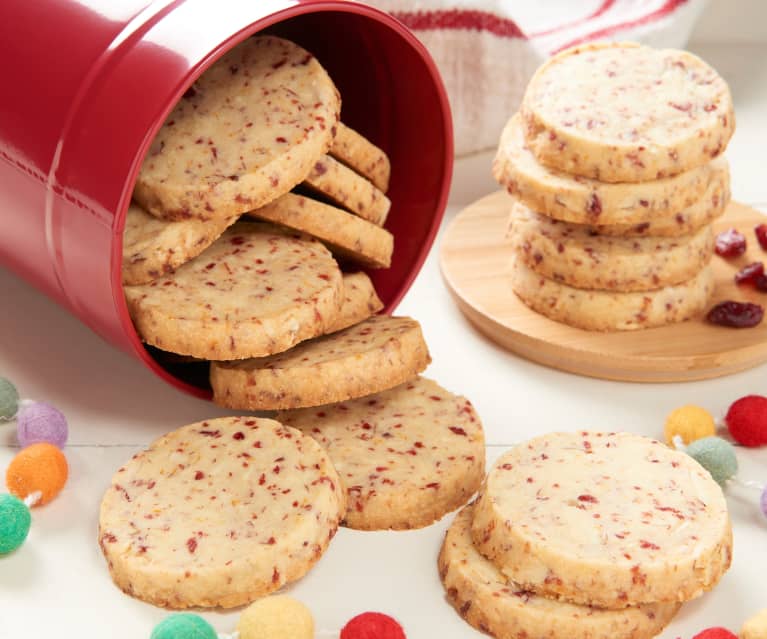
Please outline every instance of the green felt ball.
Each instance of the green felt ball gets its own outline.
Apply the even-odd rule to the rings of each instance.
[[[7,379],[0,377],[0,420],[8,420],[13,418],[17,414],[19,399],[19,395],[14,385]]]
[[[711,474],[714,480],[723,487],[727,480],[735,476],[738,470],[738,465],[734,448],[730,443],[719,437],[712,436],[697,440],[688,445],[685,451]]]
[[[218,635],[210,624],[198,615],[191,613],[180,613],[168,616],[155,627],[151,635],[151,639],[218,639]]]
[[[26,540],[31,524],[31,516],[29,508],[15,496],[8,494],[0,494],[0,555],[9,553],[17,549]]]

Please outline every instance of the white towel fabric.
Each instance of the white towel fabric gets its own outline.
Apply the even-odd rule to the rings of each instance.
[[[572,45],[592,40],[637,41],[659,47],[683,48],[707,0],[365,0],[370,4],[391,13],[411,29],[428,48],[441,72],[450,99],[454,120],[456,155],[463,155],[495,147],[503,126],[518,106],[530,76],[546,57]]]

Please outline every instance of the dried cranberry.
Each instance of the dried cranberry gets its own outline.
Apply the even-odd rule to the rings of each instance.
[[[764,311],[762,306],[756,304],[732,301],[730,300],[718,304],[709,311],[706,318],[709,322],[718,325],[739,328],[744,328],[756,326],[762,321]]]
[[[761,262],[754,262],[742,268],[739,272],[735,274],[734,279],[737,284],[755,284],[758,278],[764,275],[764,264]]]
[[[757,277],[754,282],[755,286],[758,290],[763,292],[767,292],[767,275],[764,274]]]
[[[717,254],[723,257],[736,257],[742,255],[745,251],[747,246],[745,237],[735,229],[731,228],[717,235],[716,239],[715,248]]]
[[[754,230],[758,241],[763,250],[767,251],[767,224],[759,224]]]

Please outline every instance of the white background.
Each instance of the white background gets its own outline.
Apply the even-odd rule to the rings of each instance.
[[[109,347],[74,319],[10,273],[0,270],[0,373],[14,381],[25,396],[48,401],[60,407],[71,421],[71,439],[66,450],[72,474],[64,492],[51,504],[35,511],[30,538],[18,552],[0,560],[0,639],[31,637],[137,639],[149,636],[152,626],[167,613],[123,595],[112,585],[95,539],[99,499],[116,467],[157,436],[179,425],[226,413],[207,403],[186,397],[147,373],[142,366]],[[660,437],[665,414],[683,403],[699,403],[719,417],[731,402],[747,393],[767,394],[767,366],[722,379],[675,385],[635,385],[587,379],[546,369],[505,353],[475,331],[456,310],[439,276],[436,247],[398,312],[416,317],[422,324],[435,361],[426,374],[473,400],[485,424],[489,463],[510,444],[551,430],[585,428],[626,430]],[[317,568],[289,591],[312,608],[319,628],[330,638],[353,615],[368,609],[390,612],[403,623],[410,639],[461,639],[481,636],[468,627],[444,600],[434,561],[449,517],[426,530],[397,533],[369,533],[341,530]],[[735,199],[767,211],[767,13],[761,0],[716,1],[701,23],[691,49],[713,64],[730,83],[736,106],[738,129],[729,149]],[[735,529],[734,566],[715,591],[684,607],[677,620],[660,636],[688,638],[709,625],[723,625],[737,631],[745,618],[767,605],[764,571],[767,566],[767,521],[759,515],[755,494],[730,492],[729,500]],[[446,222],[465,205],[497,188],[489,176],[489,153],[457,162]],[[743,478],[767,480],[767,451],[739,451]],[[16,452],[13,426],[0,426],[0,471]],[[220,632],[232,632],[238,612],[205,614]]]

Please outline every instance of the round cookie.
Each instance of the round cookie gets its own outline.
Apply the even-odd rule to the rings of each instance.
[[[377,313],[383,308],[383,304],[377,294],[369,277],[363,272],[343,274],[343,302],[339,313],[336,319],[326,332],[333,333],[348,328],[365,320]]]
[[[303,184],[312,191],[320,194],[335,204],[376,225],[383,226],[390,210],[391,203],[384,193],[377,188],[369,181],[338,161],[329,156],[324,156],[315,163]]]
[[[384,193],[388,190],[391,169],[389,159],[384,152],[361,135],[343,123],[339,122],[333,144],[330,150],[331,155],[370,181]]]
[[[427,367],[431,359],[418,322],[410,318],[379,315],[341,331],[302,343],[288,351],[269,357],[227,362],[212,362],[210,376],[214,402],[223,407],[251,410],[276,410],[316,406],[360,397],[391,388],[412,378]]]
[[[99,519],[99,542],[116,585],[128,594],[162,607],[177,608],[222,606],[227,608],[243,605],[303,576],[319,559],[334,535],[345,508],[345,495],[336,472],[324,450],[311,439],[272,420],[246,417],[226,417],[187,425],[160,438],[118,470],[102,500]]]
[[[238,217],[216,219],[207,221],[192,219],[175,222],[166,221],[149,214],[136,204],[132,202],[127,211],[123,237],[122,280],[123,285],[133,285],[144,284],[172,272],[178,267],[198,255],[217,239],[230,225],[237,221]]]
[[[525,304],[535,311],[553,320],[589,331],[615,331],[636,330],[685,321],[701,313],[706,307],[714,289],[714,277],[710,266],[706,267],[691,280],[677,285],[646,292],[620,292],[585,290],[574,288],[537,274],[515,256],[511,259],[510,280],[512,289]]]
[[[427,378],[419,377],[397,387],[375,395],[337,404],[279,414],[280,419],[317,440],[327,451],[349,496],[344,525],[361,530],[410,529],[426,526],[467,502],[480,486],[484,473],[485,446],[482,425],[472,405],[466,398],[454,395]]]
[[[145,285],[124,287],[127,305],[137,331],[146,342],[163,350],[204,359],[238,359],[264,356],[286,350],[301,341],[322,334],[335,321],[341,303],[342,277],[337,265],[327,249],[316,240],[283,231],[265,224],[240,222],[230,228],[204,252],[172,273]]]
[[[553,57],[538,69],[528,85],[521,108],[525,123],[525,136],[529,147],[540,163],[558,170],[607,182],[639,182],[655,180],[701,166],[724,151],[736,127],[732,99],[726,83],[710,66],[689,52],[668,49],[662,50],[630,43],[595,43],[570,48]]]
[[[648,602],[688,601],[713,588],[731,564],[732,534],[725,496],[707,471],[690,457],[655,440],[630,433],[580,432],[552,433],[520,444],[502,456],[490,471],[475,509],[471,533],[477,549],[524,589],[588,605],[614,609]]]
[[[633,639],[654,637],[669,623],[679,608],[678,603],[661,603],[611,610],[589,607],[546,598],[527,591],[507,579],[496,566],[477,551],[472,542],[471,528],[474,506],[470,505],[460,511],[448,530],[438,559],[439,573],[450,603],[470,625],[499,639],[516,639],[520,637],[545,637],[549,639],[571,639],[575,637],[587,637],[591,639]]]
[[[584,225],[592,233],[606,236],[629,237],[679,237],[692,234],[705,226],[710,224],[724,214],[730,200],[729,179],[729,172],[715,172],[702,198],[691,205],[672,215],[655,218],[651,221],[631,224]],[[721,157],[716,159],[708,166],[712,166],[725,158]]]
[[[155,137],[143,162],[135,185],[134,198],[151,214],[169,220],[197,218],[202,220],[228,218],[261,206],[285,193],[302,181],[330,146],[340,110],[340,97],[331,79],[313,56],[296,44],[271,36],[260,36],[247,39],[217,60],[186,92],[169,115]]]
[[[639,184],[622,183],[612,184],[567,174],[540,164],[526,145],[521,116],[515,115],[509,121],[503,131],[493,166],[493,175],[510,193],[532,209],[553,218],[580,224],[642,224],[670,219],[678,212],[699,202],[712,185],[729,196],[729,168],[725,157],[719,157],[704,165],[677,175]]]
[[[391,264],[394,240],[390,232],[356,215],[305,196],[289,193],[260,208],[249,212],[249,216],[273,222],[309,234],[323,242],[336,254],[372,268],[388,268]]]
[[[713,253],[714,235],[710,226],[705,226],[690,236],[666,238],[645,237],[633,238],[594,235],[587,227],[559,221],[537,214],[517,201],[512,207],[508,235],[512,247],[518,258],[536,273],[576,288],[625,292],[653,290],[682,283],[692,278],[708,264]]]

